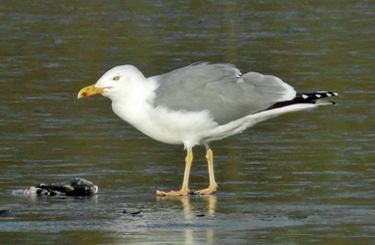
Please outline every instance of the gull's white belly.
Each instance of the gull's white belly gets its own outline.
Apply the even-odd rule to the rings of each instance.
[[[150,105],[141,107],[124,108],[121,104],[112,104],[113,111],[122,119],[126,121],[148,136],[160,142],[171,144],[183,144],[190,147],[201,143],[201,140],[207,136],[207,132],[219,126],[214,122],[208,111],[195,112],[179,111],[169,110],[168,108],[161,106],[154,108]]]

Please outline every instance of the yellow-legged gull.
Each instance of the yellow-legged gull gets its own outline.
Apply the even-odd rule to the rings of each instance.
[[[289,85],[283,82],[280,78],[270,75],[265,75],[255,72],[243,74],[232,64],[199,62],[167,73],[146,78],[137,68],[131,65],[124,65],[115,67],[106,72],[96,83],[80,90],[77,98],[83,98],[97,94],[101,94],[111,99],[113,111],[121,118],[148,136],[158,141],[169,144],[183,144],[187,151],[185,171],[181,190],[167,192],[157,191],[158,196],[177,196],[188,195],[190,191],[188,185],[190,170],[193,158],[192,149],[195,145],[204,145],[206,149],[206,158],[208,163],[209,179],[209,184],[208,188],[192,192],[192,194],[207,195],[217,190],[217,185],[214,177],[213,160],[213,153],[209,146],[210,141],[219,140],[241,132],[257,123],[285,113],[313,108],[322,105],[334,104],[321,98],[339,95],[334,92],[321,91],[312,93],[298,93]]]

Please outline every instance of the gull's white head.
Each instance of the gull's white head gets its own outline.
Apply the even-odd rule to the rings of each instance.
[[[146,79],[142,73],[135,67],[131,65],[124,65],[120,66],[117,66],[111,69],[104,74],[102,76],[95,84],[85,87],[80,90],[78,94],[78,99],[100,94],[113,100],[117,98],[125,97],[129,94],[133,92],[142,86],[142,82]]]

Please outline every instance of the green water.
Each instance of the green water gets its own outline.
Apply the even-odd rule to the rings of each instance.
[[[0,57],[0,83],[1,99],[0,122],[0,209],[9,211],[0,215],[0,244],[7,244],[166,244],[367,244],[375,242],[374,139],[374,104],[375,4],[371,1],[304,1],[162,1],[102,1],[82,2],[73,1],[57,2],[44,1],[0,3]],[[253,71],[277,75],[300,91],[330,90],[338,92],[337,105],[283,116],[260,124],[239,135],[212,143],[218,192],[214,196],[158,199],[154,191],[181,188],[185,153],[182,146],[170,146],[153,141],[116,117],[110,107],[110,101],[102,96],[76,101],[76,95],[81,87],[94,83],[107,69],[120,64],[134,64],[147,76],[169,71],[199,60],[234,63],[242,72]],[[99,195],[89,198],[26,197],[12,194],[13,190],[23,189],[35,184],[64,181],[74,177],[86,178],[99,186]],[[191,190],[206,187],[208,183],[204,147],[196,147],[190,180]],[[140,211],[137,215],[128,214]]]

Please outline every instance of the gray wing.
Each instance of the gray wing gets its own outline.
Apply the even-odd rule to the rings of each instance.
[[[276,77],[263,75],[259,73],[251,72],[242,76],[239,70],[233,64],[215,64],[203,62],[205,63],[197,63],[172,71],[168,73],[153,77],[159,83],[159,87],[155,90],[156,96],[154,103],[155,106],[162,105],[174,110],[191,111],[199,111],[208,110],[216,122],[223,124],[266,109],[278,102],[295,98],[295,93],[294,89]]]

